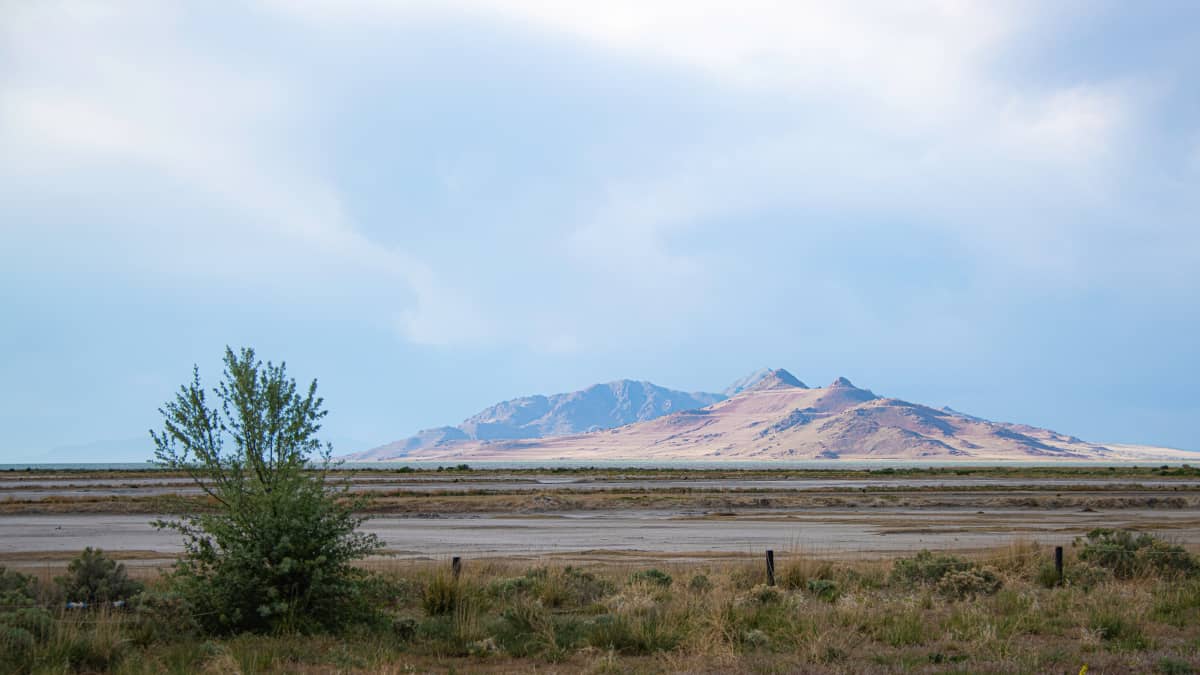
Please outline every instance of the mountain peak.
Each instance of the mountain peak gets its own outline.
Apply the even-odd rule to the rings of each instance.
[[[851,382],[851,381],[844,377],[838,377],[831,383],[830,387],[841,387],[856,388]]]
[[[809,387],[789,372],[783,369],[767,369],[758,380],[742,389],[744,391],[760,391],[793,388],[807,389]]]

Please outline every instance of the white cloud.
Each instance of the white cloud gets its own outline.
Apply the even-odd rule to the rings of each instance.
[[[314,278],[328,284],[328,270],[347,270],[369,277],[374,285],[393,285],[394,309],[404,336],[418,343],[476,342],[487,329],[468,300],[443,286],[429,267],[402,251],[379,246],[362,235],[346,217],[338,191],[324,179],[295,131],[305,126],[305,92],[289,72],[256,71],[244,64],[224,66],[218,60],[189,52],[176,30],[181,19],[167,4],[135,3],[118,6],[68,2],[31,5],[11,12],[1,33],[16,67],[0,80],[0,141],[7,150],[0,160],[0,172],[37,181],[51,189],[78,167],[111,175],[137,168],[158,175],[231,214],[228,219],[197,223],[171,218],[149,230],[132,224],[106,235],[142,253],[124,265],[150,265],[154,279],[187,277],[272,287],[307,286]]]
[[[981,3],[934,0],[856,2],[543,2],[531,0],[263,0],[280,17],[297,17],[314,33],[409,22],[432,13],[515,24],[555,39],[567,38],[658,69],[707,81],[724,99],[771,112],[762,128],[743,120],[685,141],[638,149],[658,156],[652,167],[632,161],[611,168],[602,182],[569,188],[594,197],[577,217],[526,231],[513,250],[549,250],[567,262],[526,260],[573,289],[543,301],[536,291],[498,310],[479,299],[497,296],[482,276],[440,267],[362,235],[310,139],[318,92],[298,68],[227,59],[212,45],[190,50],[171,5],[62,3],[29,5],[12,15],[0,34],[16,66],[0,77],[0,170],[53,177],[64,168],[95,162],[101,167],[136,165],[169,177],[238,216],[207,226],[258,244],[241,254],[255,262],[281,246],[304,259],[305,276],[351,272],[394,291],[384,312],[405,339],[425,345],[518,342],[551,351],[575,351],[626,318],[628,333],[659,326],[671,330],[701,315],[714,275],[705,254],[681,245],[705,221],[738,219],[766,209],[894,217],[912,228],[941,233],[976,260],[972,272],[1037,284],[1086,285],[1127,252],[1113,248],[1102,254],[1075,243],[1088,240],[1095,216],[1118,200],[1129,146],[1142,117],[1145,97],[1136,80],[1067,82],[1053,86],[1015,82],[994,72],[995,63],[1016,48],[1044,9],[1040,3]],[[208,229],[190,232],[125,232],[128,239],[174,247],[184,237],[198,262],[189,275],[205,274],[222,250],[201,250],[218,238]],[[444,189],[470,195],[471,175],[431,161]],[[216,273],[262,272],[258,283],[278,283],[282,270],[227,261]],[[153,272],[181,274],[189,263],[175,259]],[[834,227],[805,221],[812,230]],[[362,31],[374,40],[387,33]]]

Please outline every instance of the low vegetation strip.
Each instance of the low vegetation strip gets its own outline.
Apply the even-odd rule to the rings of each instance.
[[[1077,672],[1086,664],[1092,672],[1200,673],[1200,567],[1194,556],[1167,541],[1140,533],[1106,529],[1093,531],[1068,548],[1060,578],[1051,548],[1024,542],[969,558],[929,550],[888,561],[831,561],[778,552],[775,586],[766,585],[765,565],[741,561],[637,566],[609,564],[517,567],[510,563],[465,561],[459,576],[447,562],[394,565],[374,574],[367,591],[377,611],[302,637],[290,633],[230,634],[215,628],[163,577],[139,585],[100,552],[88,550],[64,577],[51,581],[0,570],[0,634],[5,645],[0,670],[16,673],[70,670],[125,673],[178,672],[449,672],[719,672],[738,671],[862,673],[910,670],[933,672]]]
[[[1175,510],[1200,508],[1200,489],[1113,487],[1098,490],[1075,486],[1037,488],[979,487],[967,489],[956,487],[837,489],[796,491],[722,488],[616,489],[601,491],[574,491],[569,489],[464,491],[452,489],[420,492],[390,491],[375,493],[363,507],[365,513],[380,514],[536,513],[617,509],[677,509],[721,511],[755,509],[867,508],[953,508],[957,507],[1053,509],[1158,509]],[[148,495],[101,496],[78,494],[29,499],[0,497],[0,514],[155,514],[185,510],[194,512],[214,508],[212,500],[204,496]]]

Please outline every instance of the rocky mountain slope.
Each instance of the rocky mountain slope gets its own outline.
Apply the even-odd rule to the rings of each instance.
[[[841,377],[826,387],[810,388],[785,370],[766,370],[734,384],[727,399],[717,395],[685,395],[644,383],[613,383],[558,397],[532,397],[506,402],[468,420],[453,432],[436,430],[362,454],[354,459],[473,460],[726,460],[886,459],[905,460],[1104,460],[1200,458],[1196,453],[1138,446],[1104,446],[1032,426],[994,422],[945,408],[940,409],[880,396]],[[569,433],[587,423],[599,427],[604,423],[616,428],[598,428],[585,433]],[[591,399],[603,404],[594,408],[579,401]],[[700,407],[703,396],[719,399]],[[527,436],[499,436],[520,431]]]
[[[350,456],[353,460],[372,460],[402,457],[414,452],[472,441],[496,441],[540,438],[591,432],[655,419],[671,413],[704,407],[725,398],[722,394],[671,390],[645,381],[619,380],[603,384],[597,384],[582,390],[548,396],[536,395],[508,400],[490,407],[456,425],[423,430],[411,437]]]

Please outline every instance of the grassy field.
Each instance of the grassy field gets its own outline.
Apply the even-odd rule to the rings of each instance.
[[[39,577],[25,601],[0,577],[0,672],[232,673],[301,672],[668,673],[741,672],[885,673],[889,672],[1048,673],[1200,672],[1200,563],[1190,554],[1161,540],[1140,544],[1082,540],[1066,548],[1064,580],[1055,573],[1052,548],[1025,541],[995,550],[865,559],[778,551],[775,585],[768,585],[764,561],[741,554],[590,552],[530,559],[469,559],[456,579],[447,560],[370,559],[363,564],[379,576],[378,604],[385,619],[338,635],[200,635],[187,608],[171,601],[157,569],[134,568],[152,593],[121,608],[68,609],[51,578],[62,573],[65,559],[24,567]],[[635,470],[472,471],[356,471],[339,474],[352,481],[394,477],[406,480],[450,479],[435,491],[410,491],[399,485],[374,494],[368,510],[380,514],[529,513],[640,509],[703,510],[695,518],[764,517],[794,509],[825,515],[839,509],[952,508],[971,516],[986,509],[1010,509],[1030,515],[1102,510],[1116,519],[1123,509],[1189,513],[1200,506],[1200,490],[1181,482],[1200,477],[1194,467],[965,467],[961,468],[827,471]],[[456,489],[454,481],[520,480],[549,472],[596,480],[829,479],[911,478],[1110,479],[1116,482],[1097,485],[823,487],[810,490],[620,486],[605,490]],[[208,507],[201,497],[161,495],[90,496],[85,492],[34,499],[6,498],[0,491],[0,513],[160,513]],[[171,477],[160,472],[16,472],[0,472],[0,490],[30,480],[96,479],[124,488],[122,481]],[[30,552],[10,551],[2,559],[11,565]],[[126,559],[163,554],[122,552]],[[1165,519],[1155,531],[1172,531]]]
[[[1155,565],[1169,546],[1150,553],[1090,547],[1111,554],[1099,557],[1085,546],[1067,548],[1065,584],[1059,585],[1050,548],[1023,543],[969,558],[931,554],[887,561],[836,562],[781,552],[777,557],[776,586],[767,586],[765,566],[760,560],[655,565],[519,566],[503,561],[467,561],[457,581],[450,573],[448,561],[384,565],[386,622],[342,635],[201,637],[191,634],[185,614],[165,603],[119,610],[56,610],[46,635],[14,670],[30,672],[108,671],[121,673],[202,672],[594,672],[831,672],[1079,673],[1132,672],[1188,673],[1200,671],[1200,580],[1187,565]]]

